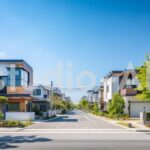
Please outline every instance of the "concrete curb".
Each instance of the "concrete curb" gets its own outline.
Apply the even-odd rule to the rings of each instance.
[[[137,129],[136,132],[145,132],[143,133],[147,132],[150,132],[150,129]]]
[[[97,118],[110,123],[117,126],[125,129],[129,129],[130,131],[130,128],[124,126],[116,123],[116,122],[112,120],[112,121],[104,117],[99,116],[95,116],[94,114],[87,113],[90,115]]]

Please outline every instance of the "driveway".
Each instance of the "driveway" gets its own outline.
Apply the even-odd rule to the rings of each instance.
[[[74,110],[64,115],[60,115],[59,117],[53,119],[46,122],[37,123],[27,128],[28,129],[123,129],[123,128],[110,122],[99,117],[94,116],[84,112],[78,110]]]

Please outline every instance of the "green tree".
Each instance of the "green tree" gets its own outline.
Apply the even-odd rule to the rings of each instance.
[[[92,109],[94,114],[97,114],[95,115],[99,114],[100,109],[99,108],[99,104],[96,102],[95,102]]]
[[[140,94],[137,95],[137,99],[138,98],[142,100],[150,100],[150,90],[148,90],[148,85],[149,83],[147,82],[150,82],[148,79],[147,75],[149,75],[150,73],[150,67],[147,66],[150,66],[150,55],[147,55],[146,58],[146,62],[144,62],[143,66],[139,67],[137,67],[137,76],[140,83],[139,87],[138,88],[139,92],[140,90]]]
[[[124,114],[125,104],[124,100],[120,94],[118,93],[116,94],[114,94],[112,99],[110,103],[109,101],[108,108],[108,110],[109,114],[114,115],[120,116],[120,115]]]
[[[89,103],[87,99],[81,99],[81,100],[79,104],[79,108],[84,110],[88,110],[89,106]]]
[[[0,120],[1,122],[4,116],[2,112],[0,112]]]
[[[3,96],[0,96],[0,119],[1,121],[4,115],[4,111],[3,113],[4,110],[3,109],[4,105],[8,102],[8,98]]]
[[[8,98],[3,96],[0,96],[0,110],[2,113],[3,109],[3,105],[7,103],[8,102]]]

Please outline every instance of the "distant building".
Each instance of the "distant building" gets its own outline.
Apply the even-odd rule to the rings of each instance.
[[[51,108],[51,102],[50,95],[51,97],[50,93],[51,94],[50,92],[51,88],[47,86],[39,85],[38,86],[34,86],[33,91],[33,95],[32,95],[34,99],[33,102],[34,107],[39,108],[37,109],[41,112],[48,112]]]
[[[100,92],[100,88],[101,87],[97,86],[93,88],[92,89],[87,91],[88,96],[88,100],[90,104],[92,104],[96,102],[99,103],[100,101],[100,95],[99,90]]]

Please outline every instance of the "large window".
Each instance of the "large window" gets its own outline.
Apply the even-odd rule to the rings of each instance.
[[[20,111],[20,103],[18,102],[14,103],[9,103],[8,106],[8,111]]]
[[[12,71],[9,67],[8,70],[8,86],[28,86],[29,79],[28,78],[28,73],[24,70],[21,68],[17,68],[13,70],[12,68]]]

